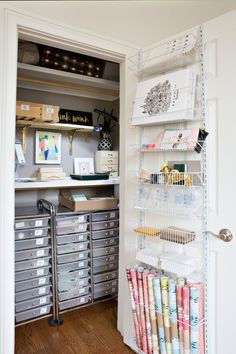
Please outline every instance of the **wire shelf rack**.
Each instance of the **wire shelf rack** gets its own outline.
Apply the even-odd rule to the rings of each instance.
[[[146,170],[141,170],[138,177],[140,183],[142,184],[154,186],[158,185],[159,186],[171,186],[196,187],[203,186],[204,184],[204,173],[200,172],[180,172],[176,170],[174,170],[170,172],[150,172]]]

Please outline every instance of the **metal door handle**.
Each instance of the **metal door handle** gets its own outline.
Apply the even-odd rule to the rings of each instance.
[[[233,238],[233,236],[232,232],[228,229],[221,229],[218,234],[217,234],[213,232],[208,230],[208,231],[205,232],[208,233],[209,233],[215,236],[225,242],[230,242]]]

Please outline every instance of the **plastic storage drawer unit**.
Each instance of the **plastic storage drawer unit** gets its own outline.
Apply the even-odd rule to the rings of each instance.
[[[113,229],[109,230],[95,231],[92,232],[92,239],[94,240],[106,238],[113,237],[115,237],[119,235],[119,229]]]
[[[15,271],[23,271],[29,269],[35,268],[44,267],[49,265],[49,262],[51,257],[45,257],[47,258],[36,259],[24,261],[16,262],[15,265]]]
[[[45,247],[49,245],[49,237],[40,238],[42,237],[34,239],[20,240],[15,242],[15,249],[16,251],[23,250],[32,249],[34,248]]]
[[[87,268],[89,264],[89,262],[88,260],[84,260],[84,261],[75,262],[63,264],[62,265],[58,265],[57,268],[58,273],[62,274],[65,273],[76,270]]]
[[[93,223],[95,221],[109,220],[114,219],[118,219],[119,217],[119,211],[117,210],[113,210],[115,211],[110,211],[102,212],[92,213],[91,218]]]
[[[74,252],[78,252],[82,251],[87,250],[88,246],[88,241],[84,242],[73,243],[59,246],[57,246],[57,255],[70,253]]]
[[[49,314],[50,310],[52,305],[51,304],[46,306],[45,306],[38,308],[37,308],[27,311],[19,313],[16,314],[15,318],[16,322],[20,322],[28,320],[41,316],[48,314]]]
[[[112,254],[120,252],[119,251],[119,246],[111,246],[113,247],[109,247],[97,248],[93,250],[93,257],[98,257]]]
[[[15,254],[15,260],[16,262],[19,261],[31,259],[42,257],[47,257],[49,254],[50,247],[46,247],[44,248],[36,249],[32,249],[24,251],[16,251]]]
[[[17,312],[19,312],[29,310],[33,308],[38,307],[49,304],[52,294],[47,295],[42,297],[32,299],[22,302],[16,303],[15,310]]]
[[[50,274],[49,271],[49,267],[50,269],[49,265],[48,267],[41,268],[29,270],[16,272],[15,275],[15,282],[22,281],[35,278],[37,277],[46,276]]]
[[[56,241],[57,245],[67,244],[77,242],[83,242],[88,240],[89,233],[80,233],[78,234],[71,234],[67,235],[57,236]]]
[[[18,302],[27,300],[33,298],[49,294],[50,290],[50,285],[47,285],[47,286],[31,289],[29,290],[16,293],[15,297],[15,301]]]
[[[49,222],[49,218],[27,218],[29,219],[25,219],[17,220],[15,222],[15,229],[23,229],[34,228],[43,227],[47,227]]]
[[[61,302],[59,302],[59,308],[61,311],[66,309],[75,307],[84,305],[90,302],[90,296],[88,295],[80,297],[79,297],[75,299],[67,301]]]
[[[15,231],[15,240],[21,240],[34,238],[39,237],[46,237],[48,234],[48,228],[40,228],[38,229],[31,229],[19,230]]]
[[[41,277],[27,280],[18,282],[15,283],[15,290],[16,292],[23,291],[28,289],[35,288],[41,286],[48,285],[50,281],[50,276],[43,276],[45,277]]]
[[[109,229],[112,228],[110,229],[117,228],[119,225],[119,220],[115,220],[111,221],[105,221],[93,222],[91,227],[93,231],[105,229]]]

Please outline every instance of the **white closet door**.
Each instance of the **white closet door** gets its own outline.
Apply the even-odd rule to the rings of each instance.
[[[209,265],[208,330],[209,354],[228,354],[235,353],[236,325],[235,327],[236,309],[235,303],[236,285],[235,271],[236,267],[236,210],[235,206],[236,196],[235,178],[236,174],[235,146],[236,136],[236,104],[235,100],[236,64],[236,10],[210,21],[205,24],[206,84],[206,93],[209,123],[207,129],[210,133],[208,142],[209,152],[209,175],[208,179],[209,195],[209,206],[208,229],[216,233],[223,228],[230,229],[235,236],[230,243],[224,242],[209,234]]]

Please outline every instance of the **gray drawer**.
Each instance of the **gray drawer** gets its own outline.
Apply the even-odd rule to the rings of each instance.
[[[29,219],[15,220],[15,228],[16,230],[21,229],[26,229],[38,227],[47,227],[49,223],[49,218],[32,218],[34,219]]]
[[[67,301],[59,302],[59,308],[61,311],[66,309],[75,307],[84,305],[90,302],[91,298],[90,299],[90,295],[86,295],[72,300]]]
[[[97,248],[93,250],[93,257],[98,257],[112,254],[120,252],[119,251],[119,246],[113,246],[111,247]]]
[[[46,295],[48,295],[50,291],[50,285],[46,285],[48,286],[45,286],[28,290],[26,291],[19,292],[15,294],[15,301],[18,302],[27,300],[32,298],[39,297]]]
[[[93,267],[93,273],[94,275],[99,273],[106,272],[117,269],[118,267],[118,261],[110,263],[100,266]]]
[[[95,284],[106,281],[114,279],[117,279],[118,277],[118,271],[114,271],[110,272],[103,274],[94,275],[93,280],[94,284]]]
[[[77,288],[81,288],[89,285],[89,281],[90,279],[89,277],[81,279],[79,278],[75,278],[71,277],[71,278],[64,280],[60,280],[59,278],[58,285],[58,290],[59,292],[73,290],[71,289]]]
[[[77,215],[69,216],[67,215],[57,216],[56,221],[56,225],[59,226],[71,226],[76,224],[87,223],[89,214],[79,214]]]
[[[41,268],[29,270],[17,272],[15,274],[15,281],[22,281],[35,278],[38,277],[45,276],[49,275],[49,271],[50,267],[49,266],[47,267]]]
[[[83,251],[88,249],[88,246],[89,242],[87,241],[85,242],[81,242],[69,244],[58,246],[57,247],[57,254],[65,254],[74,252],[78,252]]]
[[[106,282],[104,282],[96,284],[93,285],[94,293],[95,293],[106,290],[111,288],[119,286],[118,285],[118,279],[116,279]]]
[[[68,272],[69,273],[59,274],[58,279],[58,281],[62,281],[73,278],[76,279],[80,279],[88,277],[89,273],[89,269],[81,269],[83,270],[79,270]]]
[[[47,257],[49,254],[50,247],[46,247],[44,248],[36,249],[32,249],[24,251],[16,251],[15,254],[15,260],[17,263],[17,261],[33,259],[43,257]]]
[[[15,307],[15,311],[18,312],[29,310],[33,308],[42,306],[46,305],[50,303],[50,301],[52,294],[49,294],[49,295],[33,299],[32,299],[22,302],[17,303]]]
[[[115,262],[117,262],[119,260],[119,256],[115,254],[113,255],[102,257],[100,257],[94,258],[93,262],[93,266],[96,267],[104,265],[108,263]]]
[[[51,257],[47,257],[45,258],[29,260],[25,261],[15,262],[15,271],[21,271],[34,268],[44,267],[49,265],[49,260],[50,262]]]
[[[72,271],[81,269],[86,268],[88,267],[89,263],[88,259],[83,261],[75,262],[59,265],[57,265],[57,269],[58,273],[62,274],[65,273]]]
[[[60,226],[56,226],[56,234],[59,235],[65,234],[78,233],[83,232],[83,233],[87,231],[88,224],[86,223],[78,223],[80,224],[76,224],[69,226],[70,225]]]
[[[15,241],[15,249],[16,251],[21,250],[33,249],[34,248],[45,247],[49,245],[49,237],[47,237],[41,238],[40,236],[40,238]]]
[[[35,288],[36,287],[48,285],[50,281],[50,276],[43,276],[45,277],[41,277],[28,280],[24,281],[16,282],[15,285],[15,290],[16,292],[23,291],[29,289]]]
[[[105,229],[113,229],[118,227],[119,225],[119,220],[114,220],[110,221],[105,221],[93,222],[91,228],[92,226],[92,231],[100,230]]]
[[[113,296],[117,294],[118,292],[118,288],[116,287],[112,287],[112,288],[105,290],[94,293],[93,296],[94,300],[96,300],[96,299],[108,296]]]
[[[95,231],[92,232],[92,239],[94,240],[104,238],[110,237],[114,237],[119,235],[119,229],[113,229],[109,230]]]
[[[59,293],[58,295],[59,301],[63,301],[78,297],[88,295],[89,293],[89,286],[81,288],[78,288],[64,292]]]
[[[27,311],[19,313],[16,314],[15,318],[16,322],[21,322],[23,321],[32,319],[40,316],[44,316],[50,313],[51,307],[52,305],[50,304],[39,308],[37,308]]]
[[[91,222],[96,221],[109,220],[114,219],[118,219],[119,217],[119,211],[117,210],[113,210],[115,211],[110,211],[102,212],[92,213],[91,219],[93,221]]]
[[[86,260],[88,258],[89,252],[87,251],[83,251],[85,252],[70,253],[72,254],[61,255],[57,256],[57,262],[58,264],[62,264],[75,261]]]
[[[15,240],[19,240],[28,239],[39,237],[46,237],[48,234],[48,228],[39,228],[37,229],[31,229],[19,230],[15,231]]]
[[[80,242],[87,241],[88,239],[89,233],[81,233],[77,234],[72,234],[60,236],[57,236],[56,239],[57,245],[66,244],[76,242]]]
[[[119,243],[119,237],[113,237],[109,238],[103,239],[92,241],[93,249],[98,248],[109,246],[116,245],[120,244]]]

